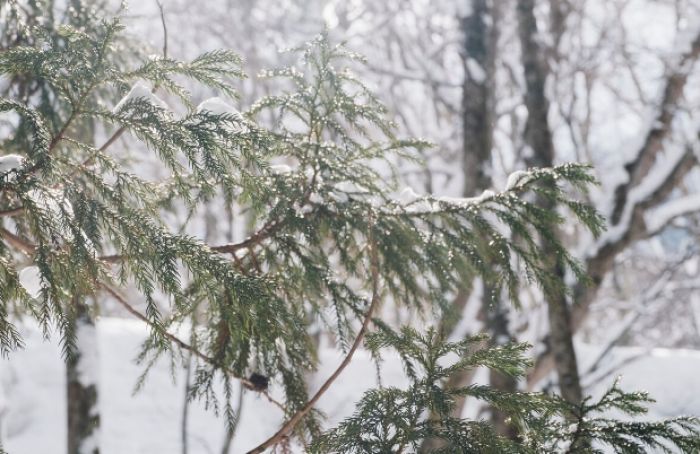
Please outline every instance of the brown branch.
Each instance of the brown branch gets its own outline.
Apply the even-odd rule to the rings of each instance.
[[[247,249],[257,245],[277,232],[282,226],[282,222],[269,221],[262,228],[242,242],[210,247],[210,249],[216,252],[235,254],[238,250]]]
[[[78,106],[82,103],[77,104],[79,105],[73,108],[71,113],[61,129],[58,132],[52,139],[49,145],[48,151],[51,152],[57,145],[61,140],[65,134],[76,116],[78,110]]]
[[[37,246],[29,241],[23,239],[19,236],[8,231],[7,229],[0,227],[0,236],[7,240],[7,242],[16,248],[30,255],[35,253]],[[97,257],[98,260],[106,264],[115,264],[121,262],[125,257],[121,255],[110,255],[108,256],[101,256]],[[0,217],[5,216],[9,216],[9,214],[3,214],[6,212],[0,212]],[[11,211],[20,211],[25,208],[21,207]]]
[[[280,230],[285,223],[281,220],[271,220],[267,221],[263,227],[245,240],[239,243],[230,244],[218,246],[210,246],[211,250],[221,253],[229,253],[235,256],[236,252],[242,249],[249,249],[254,246],[269,238]],[[315,167],[314,172],[308,186],[305,190],[299,207],[303,207],[308,204],[316,182],[318,171]]]
[[[75,168],[69,176],[69,178],[76,176],[80,172],[85,171],[87,167],[91,165],[94,161],[97,154],[105,151],[121,137],[127,130],[127,126],[121,125],[97,150],[97,152],[92,154],[86,159],[82,162],[79,168]],[[155,90],[155,86],[152,91],[153,93]]]
[[[101,81],[96,79],[90,84],[82,95],[81,94],[72,107],[71,113],[62,127],[52,139],[48,148],[49,154],[63,138],[65,134],[82,107],[86,99],[90,93]]]
[[[125,257],[124,255],[107,255],[103,256],[99,256],[98,259],[104,263],[109,264],[115,264],[119,263],[123,261]]]
[[[330,387],[351,361],[354,354],[361,344],[364,338],[372,318],[373,313],[377,306],[380,300],[379,289],[379,263],[377,249],[371,237],[369,240],[370,246],[371,262],[372,298],[361,327],[349,351],[341,363],[323,384],[310,400],[285,423],[276,433],[259,445],[246,453],[249,454],[258,454],[286,439],[290,433],[313,408],[316,403]]]
[[[36,249],[36,245],[23,240],[19,237],[4,229],[0,229],[0,236],[4,237],[11,244],[17,248],[32,255]],[[107,255],[103,256],[98,256],[97,260],[109,265],[118,264],[124,260],[125,256],[121,255]],[[0,218],[2,215],[0,212]]]
[[[0,211],[0,217],[9,217],[14,216],[23,212],[24,211],[24,207],[20,206],[20,207],[13,208],[2,211]]]
[[[587,268],[594,283],[588,286],[580,283],[575,290],[575,303],[572,313],[572,328],[575,332],[580,328],[600,287],[605,276],[612,267],[614,260],[618,254],[637,241],[646,238],[648,234],[644,216],[647,211],[663,202],[697,163],[697,159],[692,151],[688,150],[671,171],[665,180],[652,192],[644,199],[634,203],[628,228],[624,234],[616,240],[604,244],[598,251],[596,255],[587,261]]]
[[[264,225],[260,230],[241,242],[215,246],[205,245],[212,251],[220,253],[230,253],[239,269],[241,264],[240,259],[235,253],[241,250],[247,249],[252,252],[251,248],[259,244],[270,237],[281,228],[283,222],[271,222]],[[100,256],[98,260],[111,264],[119,263],[125,259],[126,256],[119,254]]]
[[[33,244],[13,233],[4,228],[0,227],[0,235],[10,244],[14,247],[24,252],[29,255],[31,255],[35,253],[37,247]]]
[[[117,291],[104,284],[98,284],[103,289],[119,302],[130,314],[147,324],[150,328],[155,330],[180,348],[189,352],[203,361],[221,370],[231,377],[239,381],[247,389],[258,392],[265,396],[268,400],[279,408],[284,411],[284,406],[270,395],[268,391],[262,391],[254,384],[249,380],[236,374],[235,372],[221,364],[220,362],[197,349],[161,327],[155,325],[144,315],[128,303],[124,297],[120,295]]]
[[[127,128],[126,126],[120,126],[115,132],[98,150],[100,152],[104,152],[126,132]],[[92,162],[89,160],[85,162],[84,161],[83,166],[89,165]]]

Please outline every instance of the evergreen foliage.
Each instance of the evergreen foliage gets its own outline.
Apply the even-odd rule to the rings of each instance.
[[[95,10],[75,7],[62,22],[54,19],[51,2],[33,1],[29,14],[13,0],[0,5],[3,28],[0,75],[10,81],[0,100],[4,130],[0,159],[16,155],[21,163],[0,175],[0,340],[4,355],[22,344],[12,320],[19,313],[37,319],[47,335],[56,327],[67,356],[75,350],[74,301],[98,301],[97,295],[114,299],[152,328],[141,358],[148,365],[162,355],[191,350],[198,362],[192,394],[217,406],[212,387],[220,379],[230,397],[232,380],[240,380],[248,389],[268,394],[259,377],[284,390],[286,416],[303,415],[302,423],[291,428],[306,441],[320,436],[319,413],[304,410],[309,400],[304,376],[317,366],[310,326],[318,323],[336,333],[340,346],[352,350],[358,334],[372,328],[366,344],[377,353],[388,346],[401,354],[413,383],[409,390],[377,389],[363,397],[356,415],[315,442],[317,452],[390,452],[413,449],[423,437],[440,437],[450,444],[442,452],[498,452],[566,449],[567,443],[596,438],[631,453],[639,446],[666,440],[683,448],[698,448],[697,439],[689,435],[696,421],[685,419],[656,424],[630,424],[588,415],[611,407],[638,414],[645,399],[614,389],[599,402],[568,410],[560,401],[537,394],[501,394],[486,387],[444,390],[440,383],[454,369],[487,366],[519,377],[527,365],[521,344],[485,349],[482,337],[449,344],[435,330],[423,334],[406,327],[398,333],[375,316],[378,305],[389,301],[427,314],[447,308],[447,298],[462,283],[480,275],[505,291],[516,304],[522,278],[551,293],[564,290],[537,246],[540,237],[550,240],[556,259],[582,278],[580,266],[557,240],[552,230],[563,221],[561,213],[541,208],[531,200],[548,200],[566,208],[595,234],[601,232],[601,216],[564,192],[595,183],[587,167],[577,165],[531,170],[505,191],[467,200],[414,196],[408,201],[398,198],[399,182],[391,168],[397,159],[416,159],[427,142],[396,137],[383,105],[347,68],[362,59],[322,37],[293,51],[301,56],[298,65],[263,74],[284,79],[282,93],[264,98],[243,113],[197,107],[185,86],[195,84],[235,99],[235,82],[244,76],[239,56],[229,51],[210,51],[186,63],[167,57],[144,57],[127,43],[119,16],[103,20]],[[247,209],[254,233],[239,243],[211,245],[184,233],[198,208],[217,197]],[[509,412],[522,432],[522,444],[500,438],[485,423],[449,418],[450,403],[457,394],[471,395]],[[166,176],[158,179],[141,174],[132,159],[159,161]],[[34,267],[40,277],[40,292],[32,294],[20,284],[20,272]],[[197,324],[188,345],[172,333],[195,314]],[[183,207],[191,214],[183,222],[163,221]],[[463,358],[448,367],[439,361],[450,352]],[[576,414],[579,423],[571,427],[561,415]],[[440,420],[424,420],[428,408],[441,416]],[[231,417],[235,414],[227,398],[222,411]],[[266,125],[262,115],[271,112],[275,123]],[[551,430],[551,421],[558,421],[562,430]]]
[[[626,393],[620,389],[617,382],[595,402],[589,397],[578,409],[560,398],[539,393],[510,393],[479,385],[448,389],[441,385],[455,371],[484,367],[517,377],[523,376],[530,362],[524,355],[529,346],[522,344],[510,344],[497,347],[489,346],[484,336],[475,336],[459,342],[446,342],[434,329],[422,334],[411,328],[404,328],[399,332],[380,331],[369,336],[367,346],[377,354],[388,347],[401,355],[406,371],[412,382],[408,389],[382,388],[368,391],[359,402],[355,414],[317,439],[310,449],[314,453],[335,453],[416,452],[425,438],[439,439],[441,447],[430,452],[439,453],[554,453],[606,452],[631,453],[664,452],[696,452],[700,447],[697,418],[684,417],[658,422],[625,421],[602,416],[613,411],[624,417],[637,416],[646,412],[646,405],[652,402],[645,393]],[[512,440],[495,433],[488,423],[454,418],[451,412],[456,398],[463,396],[478,400],[505,413],[518,432],[518,440]]]

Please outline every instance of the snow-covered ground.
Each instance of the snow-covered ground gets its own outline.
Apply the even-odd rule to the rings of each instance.
[[[98,324],[100,363],[100,397],[102,454],[181,453],[181,430],[184,395],[184,372],[176,372],[174,381],[168,362],[163,360],[152,370],[144,388],[134,395],[133,388],[142,368],[133,362],[147,330],[138,322],[104,317]],[[10,454],[65,453],[65,375],[59,347],[53,342],[45,342],[37,329],[24,328],[26,348],[0,361],[0,435],[3,446]],[[684,414],[700,415],[700,351],[666,350],[643,351],[629,348],[615,350],[601,366],[600,371],[623,364],[614,374],[623,376],[623,388],[649,391],[658,401],[652,408],[650,418],[669,417]],[[349,414],[363,391],[377,383],[376,367],[366,352],[359,351],[352,363],[318,405],[327,414],[330,425]],[[281,421],[280,411],[253,393],[245,393],[242,416],[232,447],[231,453],[244,452],[273,433]],[[195,401],[189,409],[189,454],[220,453],[225,430],[224,421]],[[403,385],[405,381],[397,358],[386,355],[382,364],[382,384]],[[340,355],[331,349],[321,351],[322,367],[311,385],[314,390],[340,361]],[[597,356],[598,348],[581,345],[583,371],[587,369],[586,363]],[[607,377],[592,387],[594,394],[609,384],[612,378]]]

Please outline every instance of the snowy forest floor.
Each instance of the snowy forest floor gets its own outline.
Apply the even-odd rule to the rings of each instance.
[[[150,373],[142,390],[134,394],[134,387],[143,367],[133,362],[147,333],[141,323],[105,317],[99,323],[101,441],[103,454],[138,453],[182,453],[182,421],[185,379],[183,368],[176,368],[174,377],[167,359],[159,361]],[[0,361],[0,438],[8,454],[65,453],[65,375],[59,347],[56,342],[46,342],[35,328],[23,328],[27,347]],[[649,418],[673,417],[682,414],[700,415],[700,351],[653,349],[616,348],[601,363],[597,371],[584,378],[584,383],[589,383],[588,393],[597,394],[610,384],[615,376],[621,375],[623,389],[648,391],[657,401],[651,408]],[[377,384],[377,368],[367,352],[360,351],[338,381],[322,399],[319,406],[328,417],[328,424],[334,424],[351,413],[363,391]],[[243,452],[275,431],[281,421],[280,411],[253,393],[247,392],[244,397],[241,417],[230,453]],[[219,454],[225,435],[224,420],[196,401],[190,404],[188,422],[188,454]],[[381,381],[384,386],[406,384],[398,357],[385,355],[381,364]],[[331,348],[321,348],[321,365],[310,386],[315,389],[340,361],[340,354]],[[582,369],[586,371],[593,360],[598,357],[600,349],[589,345],[579,345]]]

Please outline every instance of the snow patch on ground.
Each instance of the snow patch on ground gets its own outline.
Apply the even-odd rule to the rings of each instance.
[[[133,362],[148,331],[140,322],[102,317],[97,326],[100,390],[99,405],[101,416],[100,436],[103,454],[140,454],[181,452],[181,418],[184,399],[184,372],[178,369],[172,377],[168,360],[157,362],[141,392],[134,394],[133,389],[142,368]],[[28,347],[0,361],[0,438],[5,449],[11,454],[33,454],[38,452],[65,453],[65,373],[58,343],[43,341],[40,330],[24,326],[22,330]],[[622,387],[628,390],[646,390],[657,400],[647,417],[652,419],[676,416],[682,414],[700,415],[700,351],[680,350],[646,350],[630,348],[617,348],[600,365],[599,371],[612,370],[611,374],[586,391],[597,396],[612,383],[614,375],[622,375]],[[328,417],[328,425],[334,425],[353,411],[355,403],[366,389],[377,386],[376,366],[368,352],[359,349],[350,365],[319,403],[319,407]],[[255,393],[245,392],[242,414],[231,452],[244,452],[264,440],[279,427],[283,417],[278,409]],[[189,429],[189,454],[208,454],[220,451],[225,433],[224,421],[197,401],[190,406]],[[315,391],[342,360],[342,353],[323,344],[320,350],[321,368],[310,380],[310,390]],[[381,363],[382,385],[407,385],[399,358],[392,354],[385,354]],[[583,371],[596,357],[601,347],[578,345]],[[279,388],[273,382],[271,390],[277,395]]]
[[[97,374],[99,370],[99,360],[97,340],[97,329],[95,325],[90,323],[78,322],[76,329],[76,345],[80,355],[77,365],[78,379],[85,388],[93,385],[98,386],[99,382],[99,377]]]

